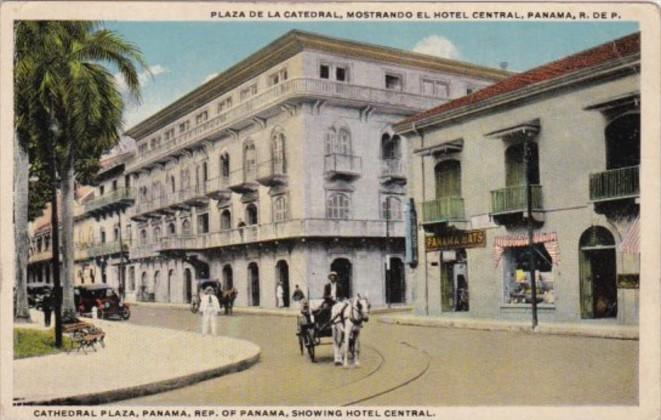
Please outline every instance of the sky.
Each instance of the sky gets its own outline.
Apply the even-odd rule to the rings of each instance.
[[[125,128],[130,128],[213,77],[292,29],[297,29],[347,39],[419,52],[494,67],[506,61],[508,71],[523,71],[637,31],[639,26],[634,22],[575,23],[479,22],[348,22],[242,22],[127,22],[105,21],[105,27],[115,31],[140,48],[151,71],[151,77],[144,71],[140,78],[142,85],[142,100],[139,105],[125,95],[127,104],[124,116]],[[117,77],[119,88],[124,89],[121,79]]]

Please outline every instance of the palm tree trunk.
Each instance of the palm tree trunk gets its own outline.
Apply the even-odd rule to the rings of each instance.
[[[15,254],[16,258],[15,263],[15,278],[16,296],[15,319],[24,322],[31,322],[28,303],[27,286],[28,244],[28,195],[29,173],[29,157],[27,151],[18,143],[18,135],[14,134],[14,218]]]
[[[61,185],[62,189],[62,234],[61,238],[62,262],[62,284],[63,288],[62,315],[63,321],[66,322],[72,318],[75,318],[76,311],[74,301],[73,285],[74,273],[74,246],[73,241],[74,237],[73,226],[74,213],[73,215],[75,195],[74,197],[75,184],[74,161],[73,151],[71,150],[64,168],[62,181]]]

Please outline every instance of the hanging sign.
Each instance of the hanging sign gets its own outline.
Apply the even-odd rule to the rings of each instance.
[[[431,235],[425,237],[425,248],[427,252],[441,250],[464,248],[486,247],[486,230],[474,230],[464,231],[458,230],[441,234]]]

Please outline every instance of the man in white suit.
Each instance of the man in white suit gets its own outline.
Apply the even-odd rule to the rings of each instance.
[[[214,295],[212,287],[206,287],[204,296],[202,296],[200,304],[200,311],[202,315],[202,336],[206,335],[210,327],[213,336],[216,336],[217,328],[217,316],[220,312],[220,306],[217,297]]]

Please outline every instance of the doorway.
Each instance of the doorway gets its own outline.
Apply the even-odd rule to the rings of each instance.
[[[336,272],[338,276],[338,282],[340,289],[338,292],[338,298],[350,298],[352,295],[352,265],[349,259],[343,258],[339,258],[334,260],[331,264],[330,271]]]
[[[276,263],[276,273],[277,281],[282,283],[283,291],[284,293],[283,298],[283,302],[285,308],[290,306],[289,296],[290,292],[289,283],[289,273],[288,264],[285,260],[281,260]]]
[[[467,265],[464,249],[456,251],[443,251],[441,254],[441,310],[444,312],[461,312],[469,310],[468,280],[467,271]]]
[[[184,278],[185,298],[187,303],[190,303],[192,299],[192,288],[193,290],[192,283],[192,276],[190,268],[186,268],[184,272]]]
[[[581,304],[581,318],[613,318],[617,316],[616,256],[615,243],[612,234],[605,228],[598,226],[594,226],[583,233],[580,240],[579,261]]]
[[[233,273],[231,265],[227,264],[223,267],[222,271],[223,285],[223,289],[226,290],[233,288]]]
[[[167,290],[166,302],[170,302],[172,301],[171,297],[171,293],[172,283],[174,279],[174,274],[175,272],[173,268],[168,271]]]
[[[259,270],[257,265],[254,261],[248,265],[248,282],[249,286],[250,306],[260,306],[260,295],[259,274]]]
[[[386,266],[386,303],[391,304],[405,303],[405,275],[404,264],[400,258],[390,258],[389,263],[389,268]]]

